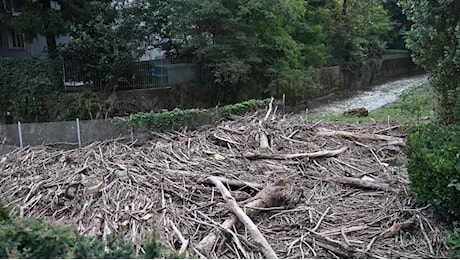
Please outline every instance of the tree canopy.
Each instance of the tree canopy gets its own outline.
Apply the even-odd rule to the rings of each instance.
[[[57,35],[70,34],[71,40],[61,54],[85,66],[99,69],[109,78],[117,74],[126,62],[134,60],[142,55],[149,45],[160,48],[170,56],[191,55],[201,64],[204,83],[221,90],[221,101],[231,101],[257,97],[250,93],[260,93],[262,89],[267,96],[283,93],[289,96],[291,100],[305,98],[314,86],[313,79],[314,69],[323,65],[340,63],[346,71],[355,72],[364,67],[366,59],[379,57],[383,53],[391,26],[386,11],[379,0],[245,0],[172,0],[166,1],[154,0],[74,1],[68,0],[50,1],[19,0],[23,13],[18,17],[4,16],[8,24],[26,35],[29,40],[41,33],[47,36],[50,56],[57,55],[55,40]],[[48,6],[52,3],[58,3],[53,9]]]
[[[460,122],[460,11],[460,1],[456,0],[400,0],[399,2],[403,8],[408,19],[414,23],[407,35],[406,43],[408,47],[412,52],[413,60],[428,72],[432,84],[441,96],[441,117],[444,122],[449,123]]]
[[[112,1],[93,1],[90,6],[95,14],[90,20],[76,25],[74,30],[70,31],[71,41],[61,49],[60,54],[65,60],[69,60],[77,64],[86,71],[99,71],[107,82],[114,80],[116,81],[118,76],[122,75],[126,69],[127,65],[141,57],[152,42],[152,33],[154,24],[150,17],[151,12],[150,5],[145,0],[135,0],[131,1],[119,0]],[[111,81],[111,85],[116,84]]]
[[[57,53],[56,37],[68,34],[74,24],[86,21],[92,17],[92,13],[89,5],[89,1],[83,0],[41,0],[37,1],[31,0],[14,0],[14,8],[20,11],[20,15],[11,15],[4,9],[0,9],[0,22],[4,23],[18,32],[24,34],[26,41],[30,42],[39,35],[45,36],[47,43],[47,52],[50,57],[55,57]]]

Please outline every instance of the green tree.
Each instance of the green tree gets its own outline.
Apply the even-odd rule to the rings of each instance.
[[[262,86],[266,87],[267,94],[276,94],[280,87],[295,89],[298,94],[312,84],[311,76],[308,72],[308,63],[302,54],[308,51],[300,39],[308,34],[302,31],[304,26],[311,26],[304,20],[307,9],[305,0],[252,0],[248,1],[236,0],[217,1],[213,0],[173,0],[169,1],[153,1],[159,9],[157,20],[164,22],[161,28],[165,40],[157,43],[158,47],[167,48],[170,54],[193,54],[203,66],[208,75],[207,79],[213,86],[225,90],[227,100],[243,99],[240,94],[249,90],[248,86]],[[316,37],[314,29],[307,28],[312,32],[308,35]],[[321,58],[317,58],[316,65],[322,62]],[[317,32],[322,28],[316,28]]]
[[[408,20],[401,7],[398,3],[398,0],[383,0],[383,5],[388,14],[390,18],[390,22],[393,28],[393,30],[389,33],[391,41],[388,42],[388,49],[405,49],[404,36],[409,29],[413,23]]]
[[[413,24],[407,35],[406,44],[411,51],[414,62],[422,67],[429,73],[430,81],[433,86],[441,96],[440,104],[442,121],[446,123],[456,123],[460,122],[460,16],[460,1],[456,0],[400,0],[399,2],[408,18]]]
[[[151,44],[152,40],[153,23],[151,17],[152,11],[147,1],[139,0],[128,1],[122,0],[116,0],[112,1],[95,1],[90,4],[95,15],[91,19],[84,23],[79,24],[71,33],[72,40],[60,49],[60,53],[64,60],[71,61],[79,66],[87,78],[98,77],[103,77],[109,88],[116,87],[118,81],[122,80],[127,81],[132,80],[130,73],[130,67],[132,62],[140,58]]]
[[[378,58],[383,54],[391,27],[388,16],[380,1],[376,0],[345,0],[341,1],[337,1],[335,5],[331,5],[331,21],[328,25],[328,30],[331,41],[332,56],[338,63],[342,64],[342,68],[346,71],[353,72],[359,72],[369,59]]]
[[[17,0],[8,2],[14,3],[13,9],[20,10],[20,14],[14,16],[7,12],[4,8],[0,9],[0,21],[20,33],[24,34],[26,41],[31,42],[38,36],[41,35],[46,37],[47,49],[48,55],[53,58],[57,56],[57,50],[56,37],[60,36],[67,35],[73,26],[80,22],[85,21],[91,17],[91,10],[89,7],[89,1],[81,0],[40,0],[36,1],[32,0]]]

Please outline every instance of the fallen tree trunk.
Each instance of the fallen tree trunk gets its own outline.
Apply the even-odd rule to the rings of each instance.
[[[286,190],[286,185],[284,181],[279,181],[271,185],[266,186],[258,193],[245,205],[246,209],[246,215],[250,217],[256,215],[261,211],[256,208],[266,208],[278,206],[286,200],[284,193],[285,188]],[[215,229],[215,230],[211,232],[199,242],[195,248],[201,253],[205,255],[209,255],[214,245],[218,239],[221,233],[219,229]],[[230,229],[234,225],[238,223],[238,219],[236,215],[232,215],[220,225],[218,226],[225,231]]]
[[[354,133],[350,132],[337,130],[333,130],[325,128],[318,128],[318,132],[315,134],[318,136],[339,136],[354,140],[359,139],[357,140],[380,141],[390,141],[395,142],[396,140],[396,144],[403,146],[405,146],[405,142],[403,138],[384,135],[376,134],[375,134]]]
[[[246,158],[251,160],[260,159],[272,159],[276,160],[295,159],[309,158],[328,157],[333,157],[338,155],[342,153],[347,150],[347,147],[343,147],[343,148],[335,150],[327,150],[315,152],[308,153],[286,154],[276,154],[260,153],[254,154],[256,153],[249,153],[243,156]]]

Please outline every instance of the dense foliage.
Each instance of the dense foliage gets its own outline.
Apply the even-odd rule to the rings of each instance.
[[[454,0],[399,0],[407,16],[413,23],[406,40],[407,46],[411,50],[414,61],[421,66],[429,73],[431,82],[434,87],[441,95],[441,101],[440,103],[442,120],[447,123],[460,123],[460,32],[460,1]]]
[[[441,216],[448,220],[459,220],[460,214],[460,126],[453,125],[431,124],[414,128],[408,139],[406,151],[408,158],[407,168],[411,184],[409,188],[418,200],[425,203],[431,204],[433,209]]]
[[[59,121],[64,120],[74,120],[75,118],[88,119],[97,118],[102,109],[99,99],[95,93],[87,92],[68,94],[59,91],[59,87],[61,83],[61,79],[59,67],[61,65],[51,60],[21,59],[9,59],[1,58],[0,63],[0,106],[0,122],[6,123],[27,122]]]
[[[366,60],[380,57],[386,44],[387,35],[391,28],[388,16],[380,0],[337,1],[333,0],[256,0],[244,1],[182,0],[160,1],[153,0],[77,1],[22,0],[16,3],[22,8],[22,14],[17,17],[3,14],[1,22],[25,34],[29,40],[39,34],[46,34],[49,52],[54,48],[56,35],[71,35],[71,42],[61,48],[59,54],[67,61],[71,61],[82,68],[86,81],[96,77],[103,78],[106,90],[113,91],[120,81],[131,81],[129,64],[144,54],[152,46],[162,49],[169,56],[192,56],[203,68],[201,75],[204,85],[218,89],[218,102],[229,104],[253,98],[285,95],[288,103],[295,103],[309,98],[315,89],[314,76],[315,68],[328,64],[342,63],[344,70],[358,74],[370,73],[373,68]]]
[[[388,17],[379,1],[362,1],[344,2],[330,0],[320,1],[253,0],[249,1],[190,1],[174,0],[172,1],[152,1],[158,11],[156,20],[161,27],[161,40],[155,46],[165,49],[172,55],[183,54],[193,54],[206,70],[207,82],[220,89],[226,94],[219,96],[221,101],[226,102],[249,98],[243,94],[248,93],[250,88],[262,88],[267,96],[271,95],[280,96],[285,93],[289,102],[308,98],[314,89],[312,68],[321,66],[333,60],[345,64],[344,68],[350,71],[366,67],[365,60],[379,56],[385,47],[385,36],[390,29]]]
[[[84,21],[92,17],[92,13],[88,3],[91,1],[48,0],[32,1],[34,0],[17,0],[13,1],[4,1],[5,8],[0,8],[0,23],[3,23],[12,28],[18,33],[22,33],[29,43],[39,35],[46,37],[48,55],[51,57],[57,57],[57,48],[56,37],[67,35],[73,25],[77,22]],[[12,15],[8,12],[12,9],[17,12],[21,15]],[[7,3],[12,6],[6,6]]]
[[[454,259],[459,259],[460,257],[460,226],[458,221],[455,221],[453,225],[453,226],[452,230],[448,231],[446,238],[446,242],[449,244],[450,250],[449,254],[449,258]]]
[[[46,258],[50,259],[65,258],[75,258],[79,259],[84,258],[97,259],[104,258],[135,258],[134,245],[130,242],[123,239],[121,235],[115,236],[110,236],[104,241],[97,238],[83,235],[72,229],[66,227],[58,226],[39,220],[30,218],[25,219],[10,215],[7,208],[0,204],[0,258]],[[160,257],[160,247],[154,235],[151,240],[146,242],[146,253],[142,256],[145,258],[156,258]]]
[[[178,129],[186,126],[195,129],[204,125],[213,123],[223,118],[233,115],[243,115],[249,112],[266,107],[270,103],[271,99],[257,100],[252,99],[243,102],[225,106],[221,108],[211,109],[190,109],[182,110],[177,108],[170,111],[164,109],[160,111],[142,112],[132,115],[128,121],[123,118],[115,118],[115,122],[122,125],[127,123],[131,126],[142,127],[151,130],[162,132]]]
[[[96,14],[89,20],[75,25],[75,29],[70,31],[71,41],[60,49],[60,54],[63,59],[70,64],[78,66],[81,70],[86,80],[91,80],[95,81],[102,79],[105,85],[107,91],[111,91],[117,87],[119,81],[128,81],[132,80],[129,74],[129,66],[134,61],[140,58],[148,48],[152,40],[154,29],[154,24],[151,20],[151,10],[147,2],[142,0],[130,1],[116,0],[118,1],[92,1],[90,5],[92,11]]]
[[[52,112],[51,107],[59,94],[58,90],[60,75],[57,64],[51,61],[33,60],[20,60],[0,59],[0,93],[0,112],[2,110],[1,121],[8,121],[7,115],[10,120],[28,122],[42,121],[47,120]]]
[[[367,60],[378,58],[383,54],[388,39],[388,34],[392,29],[390,25],[389,18],[386,11],[383,7],[381,1],[374,0],[368,1],[344,1],[333,9],[332,21],[329,25],[329,37],[332,42],[332,56],[337,62],[341,64],[344,70],[358,74],[368,67]]]

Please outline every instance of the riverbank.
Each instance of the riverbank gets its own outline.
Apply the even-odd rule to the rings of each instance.
[[[436,113],[435,109],[437,102],[436,94],[430,87],[426,75],[417,75],[377,85],[365,90],[352,91],[336,93],[316,100],[310,104],[310,106],[298,114],[304,118],[309,119],[317,119],[347,121],[371,122],[381,120],[394,120],[401,123],[410,124],[424,120],[436,118]],[[343,116],[344,110],[361,107],[364,107],[370,111],[368,117],[351,117]]]

